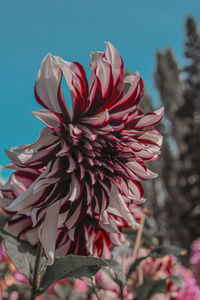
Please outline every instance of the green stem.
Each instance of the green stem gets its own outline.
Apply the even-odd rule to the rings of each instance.
[[[42,251],[43,249],[41,244],[39,240],[39,242],[37,248],[35,263],[33,276],[32,285],[31,296],[30,300],[35,300],[36,298],[37,292],[38,276],[39,268],[40,264],[40,260],[42,253]]]
[[[146,216],[144,212],[143,212],[140,222],[140,226],[138,230],[136,240],[133,251],[132,256],[132,264],[134,263],[137,257],[138,251],[139,250],[141,241],[142,235],[145,219]]]
[[[92,282],[92,287],[91,285],[92,289],[92,290],[96,296],[98,300],[102,300],[101,296],[98,290],[96,285]]]

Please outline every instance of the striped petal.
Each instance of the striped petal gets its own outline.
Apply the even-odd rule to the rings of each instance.
[[[34,182],[34,183],[30,185],[30,187],[17,197],[7,208],[10,211],[20,211],[27,207],[36,201],[43,193],[42,189],[38,191],[37,189],[37,185],[39,181],[47,175],[49,170],[48,171],[48,167]]]
[[[109,211],[121,217],[125,220],[127,221],[128,225],[134,227],[138,226],[129,210],[124,201],[123,198],[118,190],[114,184],[113,184],[111,188],[110,200]]]
[[[129,89],[126,94],[122,97],[122,99],[115,104],[111,109],[112,112],[116,112],[125,110],[137,104],[141,98],[143,94],[143,82],[141,78],[139,73],[137,71],[136,75],[130,75],[126,77],[125,78],[124,82],[129,84],[130,85]]]
[[[44,221],[41,225],[38,231],[39,238],[41,243],[43,246],[46,255],[48,259],[47,265],[52,265],[54,260],[55,247],[56,243],[57,230],[58,216],[60,208],[60,201],[57,201],[51,205],[47,210]],[[48,236],[51,235],[51,237]]]
[[[61,75],[62,77],[61,71],[59,67],[55,61],[53,59],[50,53],[44,58],[44,59],[42,63],[36,79],[35,88],[35,93],[36,99],[40,105],[42,105],[44,108],[49,109],[55,112],[60,113],[62,112],[60,108],[59,104],[57,100],[57,96],[59,85],[61,81]]]
[[[61,118],[58,114],[52,111],[43,109],[44,110],[33,111],[32,114],[45,124],[48,128],[52,129],[62,126],[60,125],[64,125],[64,123]]]
[[[152,126],[159,122],[163,117],[164,115],[164,108],[162,108],[152,113],[147,113],[143,116],[139,117],[134,123],[135,123],[134,127],[138,129],[141,128]]]
[[[87,98],[87,87],[85,77],[85,75],[83,79],[82,77],[83,73],[82,67],[80,72],[80,64],[79,66],[76,64],[65,61],[60,58],[55,56],[56,57],[54,57],[61,69],[68,85],[71,95],[73,111],[73,118],[77,118],[81,112],[84,112],[86,104]]]
[[[157,174],[156,174],[145,167],[143,163],[139,163],[135,161],[131,161],[133,162],[128,162],[126,165],[132,172],[143,179],[152,179],[157,177]]]
[[[24,164],[30,162],[31,160],[34,161],[34,155],[36,155],[38,150],[46,148],[55,144],[58,140],[57,136],[52,135],[52,131],[48,128],[44,128],[41,133],[39,137],[36,141],[36,142],[31,145],[30,144],[21,146],[19,147],[13,147],[8,151],[7,149],[6,152],[7,156],[11,159],[11,161],[17,164]]]

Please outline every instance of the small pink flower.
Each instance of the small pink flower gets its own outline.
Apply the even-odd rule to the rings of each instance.
[[[104,271],[100,270],[95,276],[95,281],[97,285],[99,290],[102,297],[102,299],[111,300],[121,300],[121,294],[119,285]],[[123,290],[124,300],[134,300],[136,299],[134,294],[133,291],[128,292],[127,285]],[[94,294],[91,299],[92,300],[97,300],[96,296]]]
[[[194,272],[195,277],[199,284],[200,284],[200,239],[195,240],[192,244],[191,249],[191,256],[190,261],[192,268],[193,266]]]
[[[183,267],[182,267],[180,275],[181,277],[184,281],[184,286],[180,291],[177,297],[177,300],[196,300],[200,299],[200,289],[196,282],[196,281],[191,271],[190,270]]]

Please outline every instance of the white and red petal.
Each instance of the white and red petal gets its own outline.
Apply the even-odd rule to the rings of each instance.
[[[48,128],[52,129],[57,128],[61,126],[64,126],[64,123],[60,116],[56,113],[52,111],[46,109],[42,109],[44,110],[33,111],[32,114],[45,124]]]
[[[163,118],[164,114],[164,108],[162,108],[152,113],[147,113],[142,116],[141,116],[134,121],[134,127],[137,129],[152,126],[158,123]]]
[[[38,139],[33,144],[23,145],[19,147],[12,147],[9,151],[5,150],[7,155],[11,160],[14,163],[18,165],[29,164],[27,163],[38,161],[38,155],[43,157],[44,156],[49,154],[49,152],[53,151],[55,144],[59,141],[58,137],[53,135],[51,130],[48,128],[44,128],[41,133]],[[41,149],[46,149],[47,153],[43,153]],[[53,149],[50,150],[51,145]]]
[[[78,68],[78,70],[80,75],[78,75],[77,70],[77,65],[63,60],[59,57],[54,56],[56,57],[54,57],[61,69],[68,85],[71,95],[73,111],[73,118],[77,118],[79,115],[85,111],[86,104],[87,98],[87,87],[85,82],[85,78],[81,78],[82,74]]]
[[[120,97],[122,97],[124,89],[124,82],[123,65],[123,61],[120,55],[116,49],[110,42],[106,42],[106,48],[105,55],[105,59],[110,63],[112,71],[113,83],[113,89],[111,97],[111,99],[108,104],[109,106],[110,107],[120,99]]]
[[[106,99],[111,95],[112,87],[112,80],[111,65],[104,60],[99,58],[97,67],[95,71],[95,75],[96,75],[100,83],[101,88],[102,100]],[[99,105],[104,106],[103,100],[101,104],[100,102]]]
[[[128,75],[124,80],[125,83],[129,83],[130,85],[129,89],[125,95],[111,108],[111,111],[114,112],[122,111],[134,106],[138,103],[143,94],[143,82],[141,78],[139,73],[137,71],[136,75]]]
[[[73,227],[79,220],[81,213],[82,207],[82,203],[78,204],[78,205],[73,212],[73,213],[69,219],[68,217],[68,219],[65,223],[66,227],[69,229],[73,228]]]
[[[112,184],[111,189],[110,195],[110,199],[109,212],[112,212],[118,216],[122,217],[123,219],[127,221],[128,225],[132,227],[138,227],[138,225],[134,219],[133,215],[130,212],[128,208],[125,203],[123,198],[119,191],[114,184]]]
[[[32,225],[31,218],[26,216],[15,215],[12,219],[7,222],[4,228],[4,230],[13,235],[17,237],[21,237],[22,232],[25,232],[28,228],[32,227]]]
[[[143,179],[152,179],[157,177],[157,174],[156,174],[148,169],[147,168],[142,162],[132,161],[127,163],[126,162],[126,166],[136,175]]]
[[[57,230],[58,217],[60,208],[60,201],[55,201],[52,205],[48,207],[44,220],[44,221],[40,226],[38,230],[38,233],[40,241],[43,247],[48,260],[47,264],[49,265],[53,264],[54,260],[56,242]]]
[[[138,140],[144,144],[148,144],[157,145],[159,147],[161,147],[163,141],[163,137],[162,136],[158,131],[154,129],[155,130],[149,130],[138,136]]]
[[[83,118],[81,121],[81,123],[87,124],[95,127],[96,126],[102,126],[106,125],[109,121],[110,117],[108,111],[109,110],[105,110],[105,111],[100,114],[100,115],[88,118]]]
[[[38,103],[42,105],[44,108],[49,109],[53,111],[58,113],[62,113],[59,104],[57,100],[57,95],[59,87],[59,85],[61,81],[62,73],[58,65],[52,57],[50,53],[44,58],[44,59],[42,63],[36,79],[35,88],[35,96]]]
[[[6,209],[10,211],[21,211],[26,208],[28,207],[38,199],[39,199],[44,192],[41,188],[38,192],[37,188],[38,182],[48,174],[49,169],[47,168],[30,186],[30,187],[17,197]]]

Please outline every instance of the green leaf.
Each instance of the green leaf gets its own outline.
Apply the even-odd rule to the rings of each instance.
[[[137,268],[141,261],[149,257],[151,257],[160,258],[170,254],[177,256],[179,256],[185,254],[185,250],[175,246],[159,246],[150,251],[150,252],[147,256],[141,257],[136,259],[134,263],[131,265],[127,274],[127,280],[133,272],[136,271]]]
[[[36,251],[36,249],[31,246],[28,242],[21,240],[9,234],[2,230],[0,230],[0,235],[3,239],[6,249],[7,255],[18,270],[18,271],[27,276],[30,280],[31,281],[35,263]],[[41,265],[44,265],[45,258],[43,257],[41,260]]]
[[[89,277],[93,276],[98,272],[100,268],[105,267],[110,267],[114,271],[120,282],[124,285],[125,283],[125,277],[121,268],[119,264],[112,260],[106,260],[98,258],[72,255],[60,258],[56,258],[53,265],[47,267],[41,277],[38,291],[38,295],[43,294],[51,284],[58,280],[66,278],[77,278],[79,279],[83,277]]]
[[[127,280],[128,280],[132,273],[136,271],[137,268],[141,261],[148,257],[149,256],[145,256],[143,257],[137,258],[135,261],[130,267],[127,274]]]
[[[139,286],[134,289],[134,292],[136,296],[137,300],[149,300],[154,294],[159,293],[166,293],[167,289],[166,288],[166,279],[162,279],[164,280],[149,280],[147,281],[143,284]]]
[[[105,260],[103,260],[107,262],[109,268],[110,268],[114,271],[116,278],[115,278],[119,285],[120,285],[124,286],[126,283],[126,279],[123,271],[122,270],[121,265],[116,261],[111,259],[107,260],[109,259]]]

